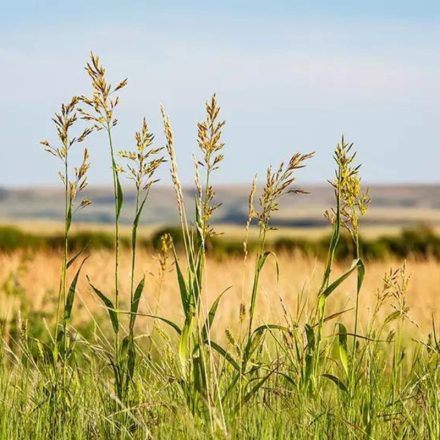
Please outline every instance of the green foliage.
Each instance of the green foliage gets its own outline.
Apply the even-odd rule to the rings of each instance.
[[[0,250],[7,252],[10,252],[21,249],[27,250],[29,249],[34,250],[41,249],[47,246],[47,242],[46,237],[42,236],[38,236],[31,234],[26,233],[22,231],[18,228],[10,226],[0,226]]]
[[[401,232],[393,235],[386,235],[371,239],[361,238],[360,249],[365,260],[380,260],[385,261],[392,257],[401,259],[415,257],[421,259],[434,258],[440,261],[440,237],[432,230],[424,225],[410,229],[405,229]],[[50,250],[60,250],[63,246],[63,236],[55,234],[45,235],[25,232],[18,227],[8,226],[0,226],[0,251],[11,252],[18,250],[29,250],[33,251]],[[319,239],[301,239],[286,237],[280,237],[274,240],[268,240],[267,248],[277,253],[289,253],[298,252],[306,255],[325,259],[331,237]],[[96,250],[112,250],[114,246],[114,239],[111,233],[100,231],[83,231],[70,233],[70,248],[74,253],[84,249],[91,251]],[[241,257],[243,253],[243,242],[238,240],[231,240],[224,236],[210,238],[206,244],[207,255],[218,260],[222,260],[232,257]],[[160,239],[163,234],[167,233],[171,235],[177,252],[184,252],[183,236],[180,227],[164,227],[152,234],[151,238],[137,237],[138,245],[144,249],[160,250]],[[343,261],[351,258],[354,250],[351,239],[347,234],[341,234],[335,256],[336,260]],[[258,248],[258,240],[249,240],[247,246],[249,252],[254,253]],[[121,236],[120,241],[121,248],[127,249],[131,246],[129,237]]]

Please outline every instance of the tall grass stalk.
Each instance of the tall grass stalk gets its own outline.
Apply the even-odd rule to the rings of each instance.
[[[109,310],[114,332],[114,341],[115,363],[113,367],[115,372],[115,385],[118,396],[121,400],[123,387],[121,373],[121,347],[119,317],[120,303],[119,284],[120,235],[119,230],[120,216],[123,204],[123,192],[120,180],[121,169],[116,160],[116,152],[113,143],[112,130],[118,123],[113,113],[119,102],[119,97],[115,94],[127,85],[127,79],[123,80],[115,87],[108,83],[106,77],[106,71],[102,65],[99,58],[92,53],[86,67],[86,71],[92,82],[92,97],[82,95],[81,100],[87,110],[79,108],[83,120],[93,123],[91,129],[98,131],[104,130],[107,136],[109,148],[112,173],[114,204],[114,228],[115,254],[114,277],[114,304],[101,292],[93,288]]]
[[[130,304],[129,333],[127,346],[126,363],[124,383],[124,393],[127,393],[128,387],[133,379],[136,356],[136,351],[134,337],[134,330],[139,304],[144,287],[145,277],[143,277],[135,289],[136,265],[137,241],[137,233],[142,213],[146,203],[151,188],[158,180],[154,178],[156,172],[160,165],[164,162],[164,158],[159,156],[162,148],[153,148],[154,135],[150,131],[146,119],[144,118],[141,129],[135,134],[136,146],[135,151],[121,151],[120,156],[127,161],[126,169],[126,173],[130,179],[134,182],[136,191],[135,213],[132,225],[131,242],[131,263],[130,286]]]
[[[56,362],[60,353],[64,360],[68,355],[68,343],[67,326],[70,321],[79,273],[75,276],[69,290],[67,288],[67,270],[74,262],[81,252],[77,254],[70,260],[69,255],[69,235],[75,210],[84,208],[90,204],[90,200],[84,199],[77,205],[75,203],[78,196],[87,186],[87,172],[89,168],[89,155],[86,147],[83,151],[83,158],[80,166],[71,171],[70,156],[71,148],[76,144],[84,141],[91,131],[88,127],[77,137],[70,135],[78,119],[77,114],[78,97],[73,97],[68,104],[62,104],[61,111],[52,118],[55,125],[59,144],[55,146],[47,140],[41,142],[45,151],[62,161],[62,169],[59,173],[59,177],[64,187],[64,245],[59,288],[56,308],[55,331],[53,351],[53,357]],[[71,172],[74,177],[71,179]]]
[[[289,193],[305,193],[300,189],[290,189],[295,181],[295,172],[299,169],[305,167],[304,163],[313,156],[313,153],[307,154],[302,154],[296,153],[290,160],[286,166],[283,162],[275,172],[270,166],[266,174],[266,182],[262,194],[259,199],[259,210],[253,206],[253,195],[255,191],[254,186],[251,190],[249,216],[250,219],[257,219],[259,227],[259,249],[257,253],[252,286],[250,302],[248,313],[248,326],[242,363],[242,373],[246,370],[248,360],[251,354],[251,347],[253,340],[253,324],[261,271],[263,270],[266,261],[270,254],[266,249],[266,236],[268,231],[272,228],[270,224],[271,217],[279,208],[279,202],[280,198]]]
[[[334,157],[336,164],[336,177],[331,183],[334,190],[336,202],[336,207],[331,211],[326,211],[325,216],[333,226],[326,265],[321,286],[318,295],[318,304],[317,311],[318,321],[317,342],[313,360],[314,368],[313,376],[316,381],[319,359],[321,352],[322,331],[325,314],[325,305],[328,297],[352,272],[356,271],[357,277],[353,339],[350,363],[347,357],[346,344],[347,331],[343,324],[339,324],[339,336],[341,360],[346,371],[350,370],[350,384],[353,383],[355,371],[355,354],[359,315],[359,297],[365,273],[365,267],[360,257],[359,236],[359,217],[366,213],[369,201],[368,192],[362,194],[358,170],[359,166],[354,165],[356,154],[350,153],[354,144],[347,144],[343,136],[341,142],[336,146]],[[330,284],[330,279],[332,268],[341,234],[342,227],[348,230],[354,245],[354,260],[350,268],[341,276]]]
[[[174,147],[174,137],[170,121],[163,107],[162,112],[167,151],[169,156],[171,177],[176,196],[184,243],[187,266],[187,277],[183,274],[176,251],[174,249],[174,256],[185,321],[181,329],[173,323],[179,334],[179,357],[183,379],[183,388],[189,405],[195,413],[207,408],[212,427],[216,425],[218,417],[214,408],[218,405],[223,420],[221,401],[218,394],[218,384],[212,354],[212,342],[210,338],[210,331],[223,291],[212,305],[208,314],[203,313],[202,300],[204,286],[207,240],[216,234],[209,221],[219,205],[214,203],[215,192],[211,184],[211,176],[218,168],[223,159],[222,151],[224,146],[221,139],[224,122],[218,119],[220,111],[215,95],[206,104],[206,119],[198,124],[198,145],[202,155],[201,159],[194,159],[196,195],[195,202],[195,221],[193,226],[189,224],[186,212],[182,189],[178,175],[176,157]],[[204,174],[203,184],[201,174],[202,169]],[[224,419],[220,424],[224,430]],[[216,345],[216,349],[222,351],[221,347]]]

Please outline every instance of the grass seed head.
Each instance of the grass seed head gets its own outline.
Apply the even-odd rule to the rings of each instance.
[[[80,99],[87,109],[81,108],[77,109],[83,120],[90,121],[93,125],[88,129],[98,131],[105,128],[109,129],[117,124],[117,120],[114,116],[114,110],[117,106],[119,102],[119,96],[114,94],[127,85],[127,78],[120,82],[114,87],[106,80],[106,70],[102,65],[98,56],[91,53],[90,60],[86,65],[85,69],[92,82],[92,93],[90,97],[83,95]]]
[[[360,165],[355,164],[356,153],[352,152],[353,144],[346,143],[343,136],[341,141],[336,147],[334,157],[337,167],[335,179],[331,183],[339,200],[340,205],[341,223],[353,236],[358,234],[359,228],[359,219],[367,212],[370,201],[368,190],[363,192],[361,188],[361,179],[359,173]],[[336,219],[335,212],[326,211],[324,216],[333,223]]]
[[[146,120],[144,117],[141,128],[135,135],[136,147],[134,151],[122,151],[119,153],[122,158],[127,160],[126,171],[130,179],[134,181],[138,191],[143,190],[148,191],[157,180],[154,179],[154,175],[161,164],[165,161],[163,157],[158,155],[164,148],[153,148],[154,135],[150,131]]]
[[[216,235],[210,221],[214,213],[222,204],[214,203],[215,192],[210,182],[211,173],[219,169],[219,164],[223,161],[224,157],[222,151],[225,145],[221,139],[223,127],[225,126],[225,121],[219,120],[220,108],[217,102],[215,93],[211,99],[205,104],[206,114],[205,120],[197,124],[198,130],[198,145],[203,155],[203,159],[195,162],[195,182],[198,195],[197,201],[198,219],[198,227],[204,237]],[[200,180],[200,167],[204,168],[206,185],[203,187]]]
[[[174,145],[174,134],[169,116],[167,114],[163,105],[161,105],[161,112],[163,123],[166,142],[166,146],[165,147],[168,154],[170,166],[170,172],[173,186],[176,196],[179,213],[181,219],[184,215],[184,202],[183,195],[182,186],[179,179],[177,163]]]
[[[46,151],[58,158],[63,162],[63,168],[58,174],[68,193],[70,203],[73,204],[78,194],[87,187],[87,175],[90,165],[88,148],[83,148],[83,158],[80,166],[73,169],[74,180],[69,180],[69,154],[72,148],[75,144],[84,142],[87,137],[92,131],[90,128],[85,128],[79,136],[72,136],[71,131],[78,121],[78,105],[81,99],[75,96],[66,104],[62,104],[60,112],[56,113],[52,119],[55,125],[57,135],[59,142],[59,146],[54,146],[46,140],[40,142]],[[79,203],[78,209],[83,208],[91,204],[90,200],[84,200]]]
[[[291,189],[291,185],[295,182],[295,172],[304,167],[306,161],[313,157],[314,153],[310,153],[306,154],[295,153],[286,166],[283,162],[275,172],[272,167],[268,167],[266,174],[266,182],[259,200],[260,210],[253,210],[252,214],[258,219],[260,226],[264,229],[270,229],[270,221],[272,216],[279,208],[279,201],[282,196],[288,193],[294,193],[298,194],[306,192],[301,189]]]

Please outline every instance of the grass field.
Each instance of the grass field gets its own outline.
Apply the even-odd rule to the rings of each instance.
[[[43,252],[30,255],[19,252],[0,255],[0,284],[2,291],[1,319],[5,323],[15,319],[18,310],[26,310],[31,315],[44,313],[50,323],[56,298],[56,280],[59,273],[60,254]],[[383,286],[383,280],[389,269],[397,269],[405,265],[409,282],[407,296],[408,314],[417,326],[409,322],[405,324],[405,331],[412,337],[422,339],[432,332],[432,317],[440,319],[438,301],[440,294],[440,261],[432,259],[412,259],[405,261],[394,260],[370,262],[366,273],[363,292],[360,301],[360,318],[362,329],[366,327],[371,318],[378,292]],[[316,296],[325,262],[317,259],[299,254],[282,253],[276,256],[280,274],[278,281],[275,262],[270,263],[261,278],[261,293],[256,310],[256,323],[273,322],[284,323],[283,303],[292,311],[296,311],[301,300],[308,303],[306,310],[311,314],[316,304]],[[251,290],[254,260],[253,256],[247,261],[238,257],[231,257],[223,260],[208,259],[206,267],[206,295],[203,299],[205,312],[221,291],[231,288],[222,300],[212,331],[216,339],[225,339],[224,329],[239,330],[240,304],[246,304]],[[145,292],[139,306],[140,312],[164,316],[176,322],[183,319],[182,310],[175,304],[179,302],[179,290],[175,280],[176,275],[171,260],[163,274],[157,256],[146,251],[138,253],[138,270],[136,278],[146,274]],[[82,276],[77,287],[78,310],[73,319],[73,325],[77,328],[86,327],[91,319],[97,319],[104,326],[105,310],[90,290],[86,278]],[[113,279],[113,253],[105,250],[91,253],[83,274],[97,282],[104,291],[111,291]],[[328,309],[329,314],[355,307],[355,277],[338,291]],[[126,250],[121,257],[121,291],[130,292],[130,255]],[[138,326],[140,332],[149,335],[154,322],[146,317],[139,319]],[[337,263],[334,268],[335,277],[344,271],[344,263]],[[378,317],[382,320],[391,309],[387,308]],[[128,295],[124,295],[123,302],[128,302]]]
[[[118,152],[113,142],[120,91],[128,84],[125,79],[115,86],[110,85],[100,59],[92,54],[86,69],[92,83],[92,94],[74,97],[54,116],[56,142],[42,141],[43,148],[57,159],[62,189],[62,226],[45,225],[44,238],[15,229],[2,229],[3,250],[0,255],[0,312],[3,343],[0,350],[0,438],[10,439],[322,439],[440,439],[440,349],[437,299],[440,285],[440,240],[431,230],[407,231],[381,242],[369,242],[361,237],[361,226],[368,223],[369,193],[363,189],[353,147],[342,137],[334,152],[336,172],[329,191],[333,202],[323,216],[328,226],[328,240],[319,242],[318,255],[280,246],[275,254],[273,225],[294,216],[282,210],[287,194],[300,200],[304,192],[296,186],[298,176],[314,154],[295,153],[277,168],[268,167],[263,184],[254,181],[242,203],[245,220],[234,255],[223,253],[221,258],[212,250],[226,245],[216,239],[215,213],[220,209],[211,180],[223,162],[222,134],[224,126],[215,94],[206,104],[206,118],[197,125],[198,155],[194,161],[195,187],[190,195],[182,188],[177,167],[174,133],[164,106],[161,110],[166,147],[158,148],[145,118],[142,122],[132,150]],[[106,246],[89,246],[78,239],[82,226],[76,223],[78,211],[88,209],[87,185],[91,154],[82,144],[100,134],[107,141],[113,188],[111,209],[104,216],[113,219],[112,227],[98,238]],[[179,230],[158,235],[154,253],[147,240],[153,232],[141,229],[140,220],[148,205],[151,188],[156,185],[156,170],[166,162],[170,170]],[[127,176],[131,178],[130,212],[123,211],[127,193],[120,181]],[[82,160],[72,163],[70,149],[80,149]],[[94,240],[99,230],[93,235],[81,235],[82,239]]]
[[[410,279],[406,293],[407,318],[390,322],[382,331],[380,326],[395,312],[399,299],[390,295],[380,309],[375,311],[379,294],[383,292],[386,267],[401,268],[403,261],[369,262],[360,301],[359,334],[376,338],[378,342],[360,340],[358,349],[360,359],[356,361],[356,385],[349,391],[321,375],[330,373],[342,379],[345,375],[338,350],[337,323],[343,323],[348,331],[352,331],[356,286],[355,276],[336,292],[327,308],[328,317],[343,310],[349,310],[324,325],[318,379],[312,390],[307,391],[301,371],[301,356],[275,330],[269,331],[261,345],[254,361],[263,363],[255,380],[265,374],[266,368],[280,369],[236,412],[231,405],[238,398],[234,393],[211,422],[189,406],[179,380],[181,366],[174,354],[179,342],[173,329],[142,314],[155,314],[181,324],[184,320],[172,261],[168,261],[162,274],[159,260],[149,253],[139,252],[137,278],[146,273],[145,291],[140,304],[136,329],[137,351],[136,385],[123,407],[112,389],[112,379],[104,351],[111,350],[111,327],[107,321],[107,311],[82,277],[77,287],[75,313],[70,332],[75,341],[75,357],[69,360],[67,390],[52,389],[55,377],[44,347],[51,347],[50,336],[53,327],[60,256],[54,253],[38,253],[29,257],[19,252],[0,256],[1,314],[4,341],[0,429],[2,438],[143,438],[205,438],[209,435],[215,438],[336,438],[341,437],[364,438],[435,438],[438,418],[437,406],[438,354],[433,338],[432,318],[439,318],[438,301],[440,281],[440,264],[437,260],[406,261],[406,274]],[[255,313],[255,328],[266,323],[301,329],[310,320],[316,305],[316,296],[325,262],[299,255],[280,254],[278,258],[280,277],[277,281],[275,262],[269,263],[261,277],[259,296]],[[211,338],[219,343],[238,360],[240,355],[239,342],[245,331],[247,317],[240,311],[250,300],[255,254],[246,262],[241,258],[207,261],[205,293],[201,315],[206,316],[208,307],[225,288],[232,287],[223,298],[211,331]],[[84,272],[105,292],[111,291],[113,280],[113,254],[107,250],[91,254]],[[121,255],[121,309],[128,309],[130,282],[129,252]],[[220,357],[216,362],[220,391],[224,395],[234,378],[233,367]],[[338,276],[346,269],[340,264],[334,266],[334,277]],[[393,287],[393,296],[401,288],[399,280]],[[60,392],[67,401],[52,400]],[[370,420],[365,415],[366,397]],[[390,338],[394,330],[399,337]]]

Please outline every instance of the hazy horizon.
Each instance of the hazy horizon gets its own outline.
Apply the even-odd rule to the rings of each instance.
[[[431,182],[363,182],[363,188],[394,188],[398,189],[407,188],[427,188],[438,187],[440,190],[440,182],[433,181]],[[39,191],[46,190],[64,192],[64,187],[59,183],[55,183],[37,185],[25,184],[16,184],[11,186],[5,185],[0,185],[0,190],[13,191],[21,191],[32,190]],[[303,181],[299,178],[293,186],[308,188],[331,188],[328,181]],[[252,182],[220,182],[216,183],[214,189],[225,189],[229,187],[251,188]],[[112,192],[113,188],[111,182],[107,183],[96,183],[87,186],[88,190],[103,190]],[[166,190],[174,191],[172,183],[159,181],[154,186],[151,191]],[[136,191],[131,181],[120,181],[125,191]],[[189,182],[183,184],[184,190],[191,190],[196,188],[194,183]],[[264,184],[264,176],[260,178],[257,187],[262,188]]]

